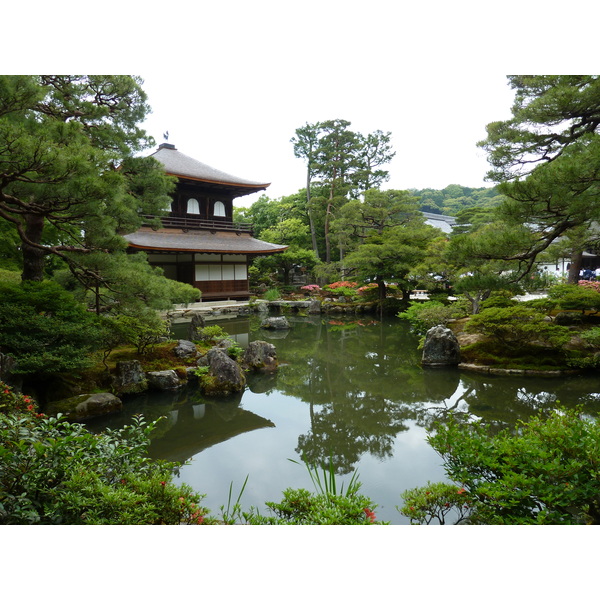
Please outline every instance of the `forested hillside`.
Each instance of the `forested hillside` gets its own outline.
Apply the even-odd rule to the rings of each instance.
[[[436,190],[431,188],[427,188],[419,190],[415,189],[410,189],[411,194],[419,198],[419,205],[421,210],[425,212],[455,216],[460,211],[469,208],[489,208],[497,205],[501,202],[502,198],[496,187],[486,188],[487,187],[475,188],[467,187],[455,184],[451,184],[441,190]]]

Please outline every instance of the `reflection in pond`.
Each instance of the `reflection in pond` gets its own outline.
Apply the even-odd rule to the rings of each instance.
[[[403,490],[446,478],[440,458],[426,443],[426,432],[435,422],[456,414],[489,422],[495,430],[532,417],[542,407],[584,405],[588,414],[596,414],[600,408],[598,377],[541,378],[488,376],[451,369],[422,369],[416,339],[405,323],[393,318],[380,321],[289,315],[292,328],[274,340],[272,331],[261,330],[257,316],[218,322],[240,338],[240,346],[259,338],[275,344],[281,365],[276,374],[250,376],[244,393],[226,400],[206,399],[192,386],[178,392],[146,395],[127,402],[123,414],[94,423],[94,428],[117,427],[129,421],[132,414],[144,413],[149,421],[163,415],[167,417],[159,425],[151,445],[152,457],[179,461],[192,460],[181,469],[180,479],[206,495],[205,503],[216,515],[227,499],[230,483],[239,490],[247,475],[249,480],[242,499],[244,507],[256,506],[265,513],[264,501],[279,500],[285,487],[313,488],[306,470],[288,460],[304,458],[313,465],[331,461],[341,481],[347,481],[353,471],[358,470],[363,492],[379,505],[377,517],[395,523],[407,522],[395,509]]]

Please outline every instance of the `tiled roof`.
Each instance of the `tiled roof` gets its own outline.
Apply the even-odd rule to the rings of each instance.
[[[432,213],[426,212],[422,213],[426,220],[426,224],[436,227],[440,229],[445,233],[451,233],[453,228],[456,223],[456,218],[454,217]]]
[[[287,246],[274,244],[262,241],[245,234],[238,235],[234,232],[217,232],[213,234],[209,231],[184,231],[176,229],[168,229],[154,230],[147,227],[143,227],[137,232],[123,236],[129,243],[130,247],[142,250],[156,250],[194,252],[212,252],[232,254],[252,254],[261,255],[277,253],[286,250]]]
[[[173,175],[211,183],[219,183],[247,188],[255,188],[251,191],[257,191],[268,187],[271,183],[262,183],[248,180],[223,172],[184,154],[178,151],[174,145],[163,143],[156,152],[150,155],[163,164],[167,173]]]

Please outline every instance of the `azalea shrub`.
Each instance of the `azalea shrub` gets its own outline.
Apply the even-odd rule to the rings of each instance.
[[[470,512],[470,503],[465,497],[465,489],[454,484],[439,482],[434,483],[428,482],[427,486],[407,490],[400,495],[405,504],[401,507],[397,507],[399,512],[410,519],[411,524],[435,524],[444,525],[451,517],[455,525],[467,519]]]
[[[600,293],[600,281],[596,281],[580,280],[578,283],[579,286],[584,289],[588,289],[593,290],[599,293]]]
[[[175,463],[152,461],[147,454],[151,432],[157,422],[147,425],[141,417],[135,418],[133,424],[100,434],[92,434],[81,424],[69,423],[61,417],[48,417],[39,414],[28,397],[14,392],[6,385],[0,384],[4,401],[0,419],[0,524],[199,524],[209,522],[208,510],[201,506],[202,497],[186,485],[175,485],[172,480],[179,466]]]
[[[351,298],[357,296],[358,283],[349,281],[338,281],[324,286],[323,290],[329,294],[329,295],[342,296]]]
[[[244,519],[248,524],[263,525],[366,525],[378,523],[375,511],[376,507],[369,498],[357,493],[347,495],[326,493],[312,493],[305,489],[294,489],[288,488],[283,493],[283,499],[279,502],[266,502],[267,506],[273,514],[268,516],[259,514],[255,511],[244,513]]]
[[[317,293],[321,291],[321,287],[319,285],[315,284],[307,284],[309,285],[302,286],[300,289],[306,292],[313,293]]]
[[[454,493],[450,486],[441,492],[451,504],[456,497],[466,511],[462,516],[469,524],[600,524],[600,453],[600,422],[586,417],[581,410],[554,410],[548,413],[541,412],[526,422],[520,421],[514,430],[505,429],[493,434],[489,425],[478,422],[467,423],[457,420],[437,425],[436,431],[428,436],[428,443],[442,456],[447,475],[454,484]],[[430,504],[423,499],[432,488],[426,487],[405,495],[406,503],[400,512],[411,517],[411,505],[418,511],[417,520],[423,522],[440,514],[440,506],[437,502]]]

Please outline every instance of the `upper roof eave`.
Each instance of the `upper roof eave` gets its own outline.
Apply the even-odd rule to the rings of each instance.
[[[166,173],[180,178],[212,184],[230,186],[249,190],[249,193],[267,188],[271,183],[251,181],[225,172],[212,167],[180,152],[171,144],[161,144],[158,150],[150,155],[164,166]]]

